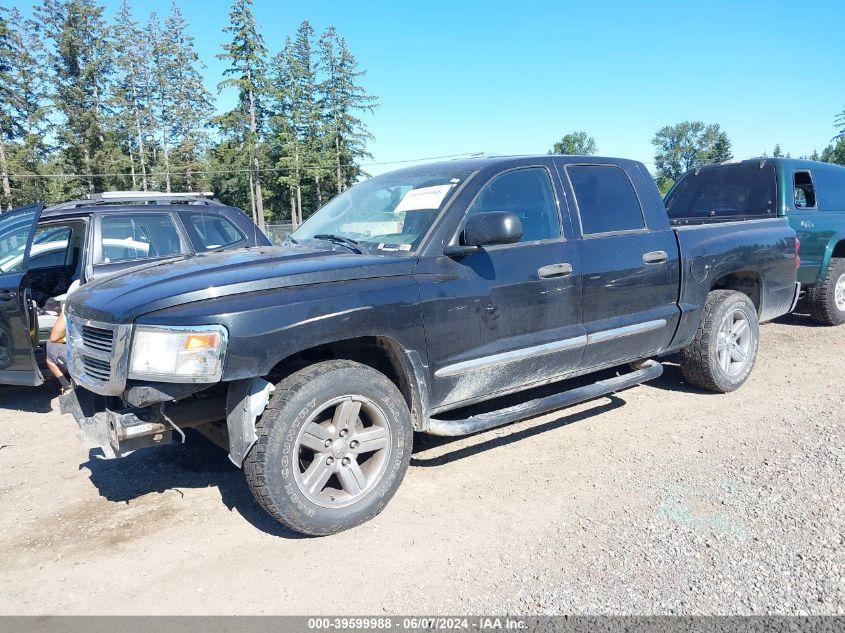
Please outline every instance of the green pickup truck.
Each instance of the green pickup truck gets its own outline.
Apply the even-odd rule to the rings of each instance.
[[[701,224],[719,219],[752,221],[775,216],[785,216],[800,240],[800,265],[797,278],[805,292],[803,301],[815,322],[827,325],[845,324],[845,167],[826,163],[788,158],[759,158],[749,160],[709,165],[688,171],[668,193],[665,200],[669,217],[674,225]]]

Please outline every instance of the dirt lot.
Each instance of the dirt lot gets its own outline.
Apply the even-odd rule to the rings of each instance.
[[[108,462],[90,458],[77,441],[74,422],[58,413],[55,387],[0,390],[0,613],[28,614],[431,613],[485,612],[536,613],[845,613],[845,329],[819,329],[798,315],[763,327],[761,356],[749,383],[735,395],[712,395],[689,389],[672,361],[659,381],[578,407],[453,442],[419,437],[413,463],[400,491],[384,513],[359,529],[324,539],[298,538],[271,521],[254,503],[241,474],[220,450],[201,439]]]

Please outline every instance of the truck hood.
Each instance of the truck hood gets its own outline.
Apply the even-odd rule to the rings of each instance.
[[[329,250],[318,250],[302,247],[262,247],[205,254],[165,263],[155,262],[132,268],[82,286],[68,299],[67,310],[73,316],[108,323],[130,323],[140,315],[183,304],[225,296],[304,285],[411,274],[417,261],[414,257],[381,256]]]

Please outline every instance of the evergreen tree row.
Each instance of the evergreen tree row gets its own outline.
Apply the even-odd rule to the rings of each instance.
[[[144,25],[134,21],[129,0],[125,0],[111,22],[96,0],[42,0],[28,20],[15,8],[0,7],[0,204],[3,210],[36,199],[53,202],[107,190],[212,191],[223,201],[245,209],[263,229],[265,220],[299,223],[330,197],[350,186],[361,174],[360,161],[367,158],[370,135],[360,115],[374,110],[377,101],[361,87],[362,72],[344,40],[332,26],[318,37],[307,21],[271,56],[252,14],[252,0],[234,0],[225,32],[229,41],[218,56],[228,64],[218,90],[235,89],[238,98],[233,110],[214,116],[214,98],[203,85],[204,63],[199,59],[182,10],[174,1],[165,19],[152,12]]]

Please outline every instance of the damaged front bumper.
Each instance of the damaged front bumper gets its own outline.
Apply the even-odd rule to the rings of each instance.
[[[156,417],[156,412],[150,409],[112,411],[108,409],[84,411],[75,391],[71,390],[59,397],[61,412],[73,416],[78,425],[83,445],[90,449],[100,449],[106,459],[126,456],[138,449],[172,442],[173,430],[166,421]]]
[[[255,423],[265,408],[274,388],[272,384],[260,378],[252,378],[228,383],[227,389],[214,395],[197,395],[180,400],[143,407],[110,408],[108,404],[124,402],[116,398],[105,398],[80,387],[59,396],[61,412],[73,416],[79,428],[83,444],[88,448],[100,449],[107,460],[125,456],[139,449],[171,443],[174,432],[184,442],[183,429],[215,424],[223,434],[223,445],[228,444],[230,460],[239,467],[256,441]]]

